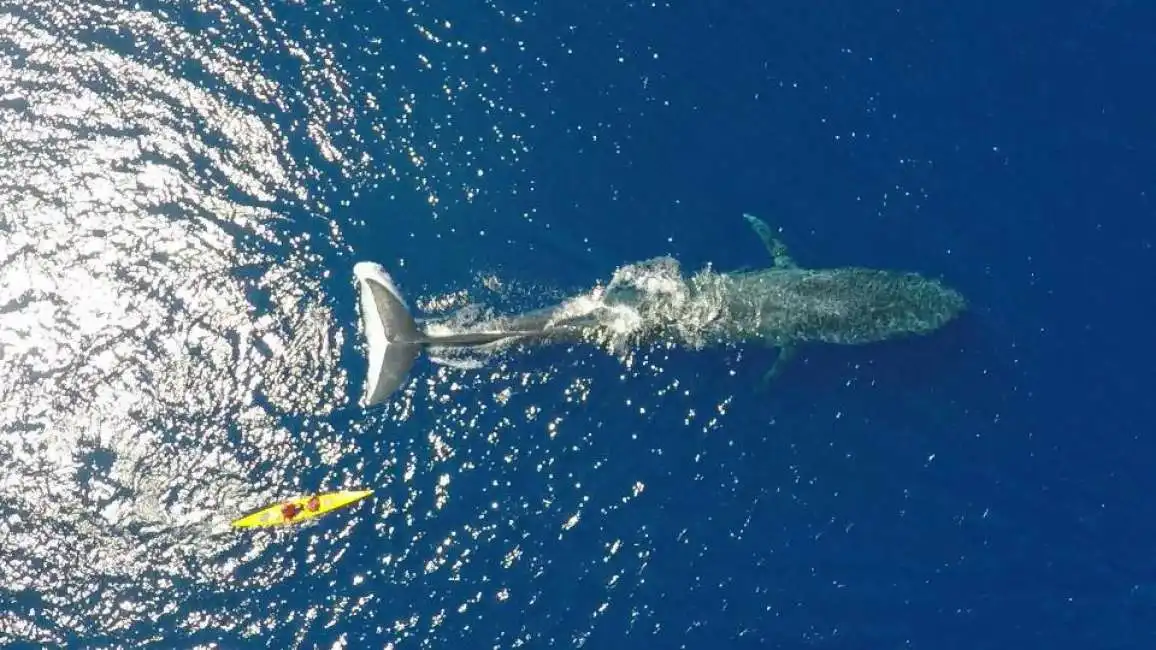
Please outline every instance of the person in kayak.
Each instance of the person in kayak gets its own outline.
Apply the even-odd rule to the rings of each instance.
[[[309,499],[304,508],[300,505],[294,502],[284,504],[281,509],[281,513],[284,520],[288,521],[292,520],[305,509],[311,512],[317,512],[320,508],[320,499],[318,495],[314,495]]]
[[[284,520],[289,521],[293,519],[301,512],[303,508],[295,502],[285,503],[281,508],[281,514]]]

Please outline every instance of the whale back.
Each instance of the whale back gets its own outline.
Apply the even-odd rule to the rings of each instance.
[[[726,307],[717,325],[730,336],[764,339],[774,344],[813,341],[843,344],[862,344],[933,331],[955,318],[967,307],[962,295],[939,282],[917,274],[851,267],[827,269],[771,269],[727,275],[715,273],[713,278],[700,275],[695,282],[705,290],[717,292],[719,301]]]

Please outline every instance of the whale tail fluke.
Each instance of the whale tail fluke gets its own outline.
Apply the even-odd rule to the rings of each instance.
[[[367,354],[369,365],[365,387],[360,401],[361,407],[368,408],[382,403],[404,383],[422,349],[428,347],[459,347],[478,346],[516,338],[532,337],[544,333],[541,328],[485,332],[472,332],[441,335],[430,335],[419,327],[392,279],[380,264],[369,262],[360,262],[354,265],[354,274],[358,289],[362,324],[368,347]]]
[[[423,346],[423,335],[391,278],[380,265],[369,262],[360,262],[353,267],[358,289],[362,323],[367,343],[369,367],[361,405],[366,408],[382,403],[404,382]]]

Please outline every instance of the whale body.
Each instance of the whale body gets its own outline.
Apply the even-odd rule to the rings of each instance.
[[[378,263],[360,262],[354,267],[368,352],[369,370],[361,402],[367,408],[384,402],[402,384],[422,349],[449,351],[466,348],[494,350],[517,343],[591,342],[619,352],[646,342],[661,341],[692,348],[726,345],[759,344],[780,348],[779,356],[766,378],[775,377],[800,343],[864,344],[935,331],[967,309],[964,296],[940,282],[914,273],[852,267],[809,269],[798,267],[766,224],[752,215],[744,215],[769,250],[774,264],[769,268],[725,273],[708,268],[687,276],[674,258],[661,257],[619,267],[609,282],[543,309],[491,318],[455,331],[437,332],[417,324],[389,275]]]

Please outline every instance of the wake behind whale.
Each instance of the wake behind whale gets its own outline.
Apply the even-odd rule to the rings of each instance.
[[[780,348],[779,357],[767,376],[775,376],[800,343],[864,344],[934,331],[958,316],[967,306],[961,294],[937,281],[916,274],[852,267],[808,269],[798,267],[764,222],[750,215],[743,215],[763,240],[774,261],[770,268],[724,274],[708,268],[687,277],[674,258],[662,257],[620,267],[609,282],[547,308],[468,323],[459,320],[418,326],[388,274],[380,265],[364,261],[354,266],[368,350],[369,372],[361,402],[366,408],[383,402],[403,383],[419,353],[426,348],[435,359],[452,359],[457,352],[485,356],[519,343],[588,342],[621,353],[643,343],[663,341],[690,348],[755,343]]]

